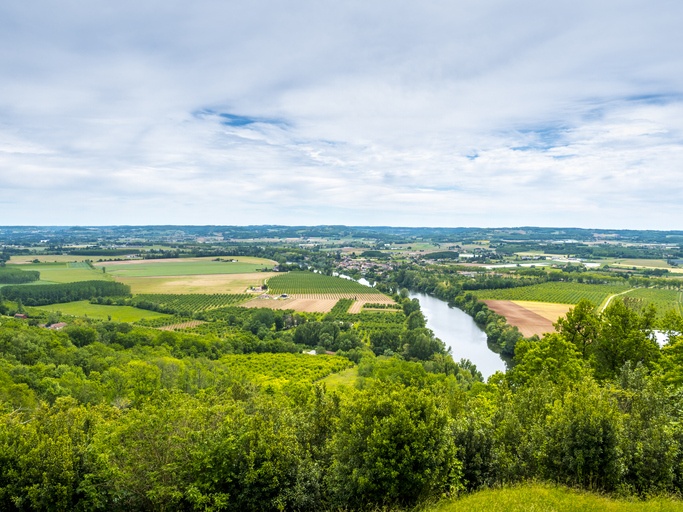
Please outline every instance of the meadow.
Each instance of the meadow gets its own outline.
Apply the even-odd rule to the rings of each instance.
[[[89,318],[100,320],[108,320],[120,322],[134,322],[144,319],[148,319],[171,318],[171,316],[161,313],[139,309],[131,306],[124,306],[92,304],[88,301],[78,301],[74,302],[64,303],[42,306],[36,309],[52,312],[59,312],[64,315],[79,316],[86,316]]]

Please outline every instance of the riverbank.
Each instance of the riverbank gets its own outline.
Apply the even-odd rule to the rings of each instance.
[[[419,299],[421,310],[427,321],[427,325],[446,345],[450,349],[454,360],[458,361],[463,358],[468,359],[474,363],[485,379],[497,371],[506,372],[506,365],[499,355],[489,348],[486,335],[468,314],[457,308],[451,307],[443,300],[419,292],[409,292],[409,298]]]

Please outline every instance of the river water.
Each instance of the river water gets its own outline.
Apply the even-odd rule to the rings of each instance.
[[[427,321],[427,325],[451,350],[453,358],[456,362],[463,358],[469,359],[482,374],[485,379],[497,371],[506,371],[506,366],[500,356],[488,348],[486,334],[480,329],[469,315],[456,308],[450,308],[446,302],[422,293],[409,292],[410,299],[417,298],[420,303],[422,312]]]

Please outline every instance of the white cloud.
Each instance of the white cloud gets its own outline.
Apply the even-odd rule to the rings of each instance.
[[[201,0],[193,3],[124,1],[117,4],[66,2],[5,3],[0,9],[0,214],[5,224],[234,223],[457,225],[569,225],[603,227],[677,228],[683,206],[683,186],[679,177],[683,162],[683,50],[678,25],[683,7],[669,2],[622,1],[555,3],[534,1],[325,3],[308,1],[282,3],[263,0],[244,4]]]

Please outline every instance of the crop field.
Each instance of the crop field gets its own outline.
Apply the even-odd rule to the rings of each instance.
[[[88,301],[75,301],[77,302],[64,303],[42,306],[38,309],[54,312],[60,312],[65,315],[78,316],[86,316],[90,318],[102,320],[107,320],[111,317],[111,321],[126,322],[135,322],[144,319],[170,318],[172,316],[156,312],[144,310],[129,306],[102,305],[92,304]]]
[[[560,282],[548,282],[541,284],[523,287],[503,289],[481,290],[473,292],[480,300],[500,300],[545,302],[565,304],[576,304],[582,299],[587,299],[597,306],[612,295],[627,290],[626,286],[610,285],[601,285]]]
[[[487,306],[498,314],[504,316],[508,324],[517,327],[526,338],[535,335],[541,336],[545,333],[554,332],[553,322],[556,321],[559,316],[552,320],[524,307],[517,302],[501,300],[485,300]],[[570,306],[566,306],[567,311]]]
[[[278,387],[288,383],[313,382],[321,379],[329,375],[346,369],[354,365],[346,358],[336,356],[280,353],[264,353],[262,354],[228,355],[219,359],[221,366],[227,369],[229,373],[237,378],[243,377],[250,381],[269,386]]]
[[[241,274],[258,272],[267,267],[271,267],[277,263],[267,259],[234,257],[236,258],[220,258],[220,262],[213,258],[190,258],[155,260],[134,260],[103,262],[95,264],[99,268],[105,268],[107,273],[118,278],[143,277],[162,277],[221,274]]]
[[[629,268],[633,267],[648,268],[663,268],[667,269],[672,267],[664,260],[650,259],[615,259],[611,265],[619,267],[625,267]]]
[[[160,330],[173,331],[177,330],[192,329],[197,327],[207,322],[197,320],[189,321],[171,324],[162,326],[157,328]]]
[[[331,293],[327,294],[319,293],[317,294],[292,294],[284,299],[275,297],[268,295],[263,295],[241,304],[242,307],[255,308],[266,308],[278,310],[282,310],[291,309],[295,311],[306,312],[316,312],[325,313],[330,312],[340,299],[349,299],[353,301],[348,311],[350,313],[360,313],[363,307],[367,303],[379,303],[394,304],[393,299],[382,294],[372,293],[359,294],[345,293]]]
[[[520,306],[553,322],[554,322],[559,318],[565,316],[571,307],[573,306],[569,304],[549,303],[530,301],[513,301],[516,305]]]
[[[104,274],[100,271],[92,268],[84,262],[65,262],[61,263],[44,263],[25,265],[17,265],[14,267],[24,270],[34,270],[40,272],[40,280],[34,284],[69,283],[81,281],[100,280],[112,280],[112,278]],[[10,267],[15,265],[7,265]]]
[[[27,255],[12,255],[8,263],[11,264],[22,264],[20,265],[31,264],[36,258],[42,263],[59,263],[82,262],[89,259],[92,260],[96,258],[92,256],[64,255],[54,255],[32,254]]]
[[[676,290],[645,288],[638,288],[627,292],[620,297],[632,306],[639,309],[649,304],[654,304],[659,315],[671,310],[683,315],[683,292]]]
[[[193,313],[238,304],[252,298],[252,295],[246,294],[142,294],[135,296],[134,303],[143,301],[157,304],[165,308],[169,308],[178,311],[184,311]]]
[[[269,277],[280,275],[273,272],[253,272],[255,273],[236,274],[191,275],[187,276],[163,277],[135,277],[117,278],[118,281],[131,286],[132,293],[137,294],[243,294],[250,286],[261,286]]]
[[[352,280],[309,272],[290,272],[285,274],[281,274],[271,278],[267,282],[271,294],[344,294],[345,296],[351,294],[365,294],[384,295],[373,288],[362,285]]]

